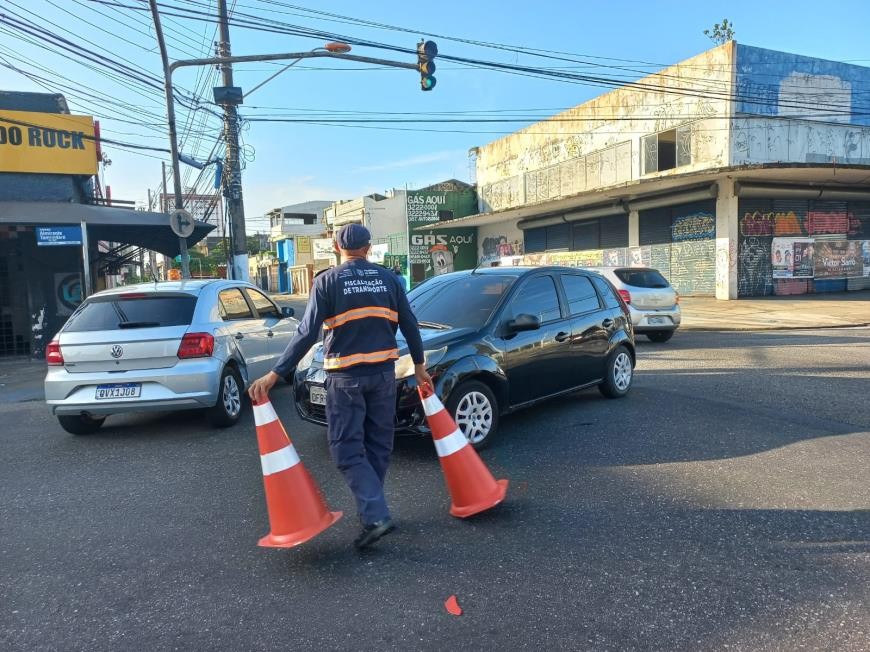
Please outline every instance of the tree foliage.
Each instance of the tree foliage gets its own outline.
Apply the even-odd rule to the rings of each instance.
[[[717,45],[720,45],[729,41],[734,40],[735,34],[733,23],[729,22],[728,18],[724,18],[721,23],[715,23],[712,30],[708,29],[703,32],[707,37]]]

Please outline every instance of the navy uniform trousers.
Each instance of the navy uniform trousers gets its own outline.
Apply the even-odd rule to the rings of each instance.
[[[353,375],[330,371],[326,378],[327,400],[326,407],[329,447],[334,461],[356,498],[358,513],[363,524],[369,525],[390,517],[384,494],[384,481],[393,447],[396,404],[396,388],[394,371],[381,371],[368,375],[358,375],[359,371]]]

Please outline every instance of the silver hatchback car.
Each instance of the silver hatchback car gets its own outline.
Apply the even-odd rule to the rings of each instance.
[[[88,434],[99,429],[108,414],[204,408],[214,426],[228,426],[238,421],[248,383],[270,370],[298,328],[291,307],[278,307],[269,297],[247,282],[219,280],[188,280],[127,286],[97,293],[83,301],[45,350],[48,368],[45,380],[46,402],[65,430],[74,434]]]
[[[681,314],[678,294],[663,275],[657,269],[638,267],[594,267],[588,268],[605,276],[615,287],[629,309],[635,333],[645,335],[653,342],[667,342],[681,324]]]

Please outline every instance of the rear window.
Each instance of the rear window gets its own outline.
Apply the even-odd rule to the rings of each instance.
[[[623,283],[630,286],[644,288],[665,288],[669,287],[669,283],[657,270],[651,269],[618,269],[613,272]]]
[[[154,327],[190,325],[197,299],[197,297],[185,294],[149,294],[140,296],[126,295],[111,295],[103,297],[97,297],[86,302],[70,317],[63,329],[67,332],[82,332]]]

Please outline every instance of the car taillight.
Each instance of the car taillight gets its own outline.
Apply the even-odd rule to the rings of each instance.
[[[679,304],[680,300],[680,298],[679,294],[675,292],[675,304]]]
[[[60,366],[64,365],[64,360],[58,339],[54,338],[46,347],[46,361],[49,366]]]
[[[188,333],[183,336],[176,356],[181,359],[207,357],[212,355],[214,348],[214,336],[208,333]]]
[[[619,289],[618,292],[620,296],[626,304],[630,304],[631,302],[631,296],[629,291],[624,289]]]

